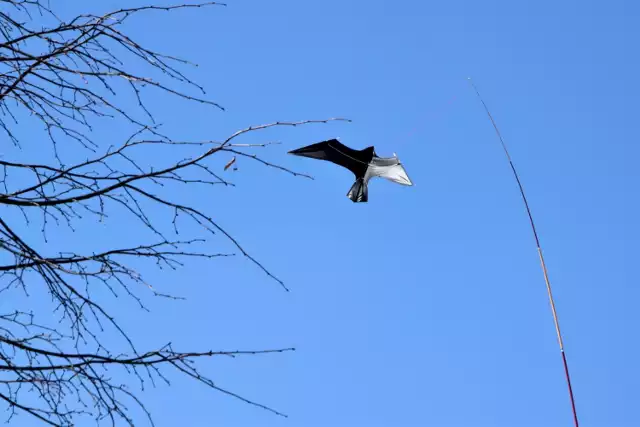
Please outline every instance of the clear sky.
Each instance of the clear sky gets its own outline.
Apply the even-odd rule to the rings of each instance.
[[[180,196],[206,209],[257,258],[293,290],[288,294],[244,258],[191,263],[177,273],[147,271],[149,281],[188,300],[152,302],[152,313],[135,310],[135,304],[123,303],[117,314],[132,335],[151,348],[171,341],[178,350],[297,347],[296,353],[204,362],[201,368],[223,387],[290,415],[286,420],[181,378],[142,394],[159,427],[252,426],[273,427],[568,427],[572,425],[568,395],[544,283],[522,201],[490,123],[466,78],[473,77],[500,127],[522,177],[539,230],[560,315],[581,427],[632,427],[640,425],[638,272],[639,259],[638,134],[640,3],[629,0],[594,1],[416,0],[229,1],[229,7],[143,15],[128,28],[135,37],[162,52],[187,58],[200,64],[188,74],[208,89],[208,97],[226,107],[224,112],[159,96],[152,107],[169,133],[195,139],[219,139],[245,126],[278,121],[348,117],[354,122],[279,129],[253,135],[242,142],[282,141],[260,152],[265,159],[314,176],[311,182],[241,158],[236,172],[226,172],[237,188],[187,188]],[[374,145],[380,156],[398,155],[415,185],[409,189],[383,180],[371,181],[368,204],[354,204],[345,196],[353,181],[351,174],[331,164],[287,155],[288,150],[336,136],[354,149]],[[83,237],[106,247],[115,244],[115,230],[89,227]],[[112,0],[100,5],[100,12],[142,2]],[[131,220],[114,229],[130,235],[139,226]],[[84,10],[87,2],[75,0],[62,15]],[[212,242],[212,251],[231,249],[220,237]],[[158,218],[170,221],[172,215],[158,211]]]

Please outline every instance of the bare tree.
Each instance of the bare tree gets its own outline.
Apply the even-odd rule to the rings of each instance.
[[[232,153],[296,175],[306,176],[260,159],[252,150],[268,144],[241,144],[236,141],[245,134],[268,128],[327,122],[334,119],[273,123],[245,128],[217,141],[186,141],[162,134],[143,100],[143,92],[152,89],[220,110],[221,106],[207,99],[203,89],[177,69],[190,63],[143,47],[123,32],[123,25],[135,15],[148,12],[223,6],[217,3],[185,4],[166,7],[150,6],[124,9],[98,16],[89,13],[64,21],[42,0],[0,0],[0,130],[4,135],[0,197],[0,299],[13,309],[0,313],[0,399],[9,407],[9,420],[17,414],[27,414],[55,427],[73,425],[88,415],[99,423],[135,425],[128,405],[134,401],[154,423],[141,400],[126,384],[111,379],[106,370],[121,369],[129,380],[164,379],[163,369],[169,368],[234,397],[281,415],[278,411],[221,388],[200,373],[195,361],[203,358],[284,352],[290,348],[250,351],[176,351],[170,346],[141,351],[93,291],[98,288],[117,294],[123,291],[144,308],[144,294],[167,297],[145,281],[139,269],[149,260],[154,268],[183,266],[181,260],[190,257],[211,258],[231,256],[194,249],[216,232],[231,240],[238,251],[286,289],[285,285],[250,255],[213,218],[211,214],[176,201],[171,184],[198,186],[204,192],[211,185],[231,185],[207,163],[218,153]],[[98,221],[122,211],[149,231],[150,239],[132,246],[81,253],[70,252],[59,239],[48,238],[50,228],[73,228],[79,220]],[[127,139],[106,146],[93,123],[102,120],[117,120],[133,130]],[[56,324],[28,309],[30,297],[49,293]],[[105,344],[104,334],[115,330],[128,346],[126,354]],[[192,220],[203,232],[195,238],[182,238],[180,223]],[[172,154],[172,162],[158,165],[149,151],[163,149]],[[29,241],[20,227],[41,227],[42,242]],[[133,96],[144,119],[118,101],[125,99],[124,90]],[[49,161],[41,160],[44,147],[52,147]],[[45,127],[41,138],[34,139],[32,129]],[[202,95],[188,95],[190,88]],[[37,150],[39,160],[30,162]],[[148,76],[156,72],[158,80]]]

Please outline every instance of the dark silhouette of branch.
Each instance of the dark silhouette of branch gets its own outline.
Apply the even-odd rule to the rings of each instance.
[[[9,407],[9,419],[24,413],[52,426],[74,426],[86,417],[113,425],[137,425],[129,408],[134,402],[154,424],[142,401],[125,382],[117,382],[111,372],[116,371],[138,381],[143,391],[146,383],[169,382],[163,371],[167,368],[241,401],[285,417],[281,412],[221,387],[199,370],[198,361],[220,357],[256,356],[294,351],[290,348],[248,351],[176,351],[171,344],[142,352],[108,308],[105,296],[94,296],[106,290],[115,297],[123,292],[146,311],[145,297],[181,298],[159,290],[144,278],[145,268],[179,269],[193,258],[212,260],[236,255],[211,249],[213,235],[222,235],[235,249],[288,291],[287,286],[256,259],[204,209],[180,200],[180,186],[190,186],[205,195],[210,188],[235,186],[221,175],[230,165],[245,159],[298,176],[312,177],[262,159],[254,151],[274,144],[235,142],[247,134],[278,127],[291,127],[345,120],[340,118],[279,122],[247,127],[219,140],[190,141],[163,135],[144,99],[149,89],[224,112],[224,108],[208,98],[204,88],[188,78],[179,68],[193,63],[142,46],[123,31],[124,24],[140,14],[225,6],[215,2],[127,8],[100,15],[85,14],[63,21],[44,0],[0,0],[0,132],[15,150],[0,155],[0,299],[16,302],[9,313],[0,313],[0,403]],[[149,237],[133,244],[124,241],[115,248],[75,249],[50,230],[65,227],[73,232],[87,222],[93,226],[115,218],[120,222],[134,220]],[[117,120],[133,129],[127,140],[104,142],[106,136],[94,130],[96,120]],[[53,305],[46,313],[30,310],[29,298],[47,293]],[[34,149],[42,154],[52,148],[50,160],[24,161]],[[43,138],[23,137],[23,128],[44,129]],[[106,333],[121,338],[124,349],[105,344]],[[74,160],[67,160],[62,146],[73,146]],[[40,230],[42,242],[25,232],[25,228]],[[184,219],[199,227],[195,237]],[[122,96],[133,95],[135,108]],[[161,157],[148,155],[159,150],[168,153]]]

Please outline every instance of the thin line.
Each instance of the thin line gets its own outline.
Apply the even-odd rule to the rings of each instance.
[[[344,153],[335,147],[332,146],[330,142],[327,142],[328,147],[332,148],[333,149],[342,155],[362,164],[364,164],[370,166],[373,164],[371,163],[364,162],[349,155],[345,153]]]
[[[524,202],[534,236],[541,265],[553,316],[556,332],[564,367],[565,375],[568,387],[571,403],[575,427],[579,426],[572,387],[561,333],[556,309],[553,297],[547,269],[542,252],[540,242],[531,211],[520,179],[503,138],[486,104],[480,95],[478,90],[471,78],[467,78],[475,91],[492,123],[498,137],[500,141],[518,185],[522,198]]]
[[[364,162],[345,153],[333,146],[328,141],[327,145],[339,153],[357,162],[370,166],[377,166],[375,165],[377,164]],[[401,163],[397,157],[381,158],[383,157],[374,156],[372,157],[377,158],[383,160],[388,160],[395,159],[398,163],[396,164],[401,166]],[[396,165],[392,165],[392,166],[396,166]]]

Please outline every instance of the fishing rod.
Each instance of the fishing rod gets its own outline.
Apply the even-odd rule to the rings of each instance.
[[[506,145],[493,117],[481,96],[476,86],[470,78],[467,78],[469,82],[483,105],[486,112],[491,122],[500,141],[505,154],[509,162],[511,169],[516,180],[526,209],[535,240],[550,303],[556,332],[562,358],[566,380],[568,387],[575,427],[579,427],[575,403],[563,341],[560,329],[558,317],[554,301],[547,269],[543,255],[540,242],[531,211],[520,179]]]

